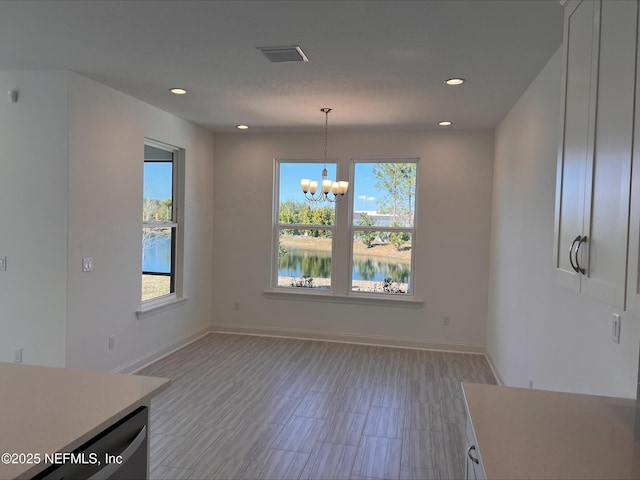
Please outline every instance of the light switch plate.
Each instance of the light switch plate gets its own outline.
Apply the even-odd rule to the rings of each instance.
[[[84,257],[82,261],[82,271],[85,272],[90,272],[92,271],[93,259],[92,257]]]
[[[7,258],[5,255],[4,257],[0,257],[0,271],[6,271],[6,266]]]

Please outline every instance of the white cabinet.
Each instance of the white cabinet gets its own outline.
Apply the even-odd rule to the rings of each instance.
[[[465,475],[467,480],[485,480],[486,477],[483,466],[481,461],[476,439],[472,426],[471,419],[467,413],[467,431],[466,452],[465,456],[466,460],[466,464]]]
[[[631,166],[634,138],[634,103],[636,84],[636,53],[638,17],[638,4],[636,0],[607,1],[582,0],[567,3],[565,14],[564,58],[562,130],[558,160],[554,257],[558,281],[562,284],[621,309],[625,309],[631,182]]]
[[[635,125],[633,163],[632,171],[629,234],[627,293],[627,310],[636,316],[640,317],[640,95],[637,95],[635,105]],[[637,62],[637,69],[636,79],[637,83],[636,90],[640,92],[640,62]],[[640,371],[639,374],[639,385],[638,390],[640,396]],[[640,53],[640,37],[638,40]]]
[[[579,290],[581,278],[573,258],[584,231],[586,173],[592,164],[592,153],[589,138],[593,115],[591,98],[595,95],[594,86],[590,80],[593,75],[597,27],[595,4],[592,0],[568,4],[565,12],[564,35],[564,64],[562,98],[562,127],[559,150],[556,197],[556,224],[554,257],[558,280],[566,286]]]

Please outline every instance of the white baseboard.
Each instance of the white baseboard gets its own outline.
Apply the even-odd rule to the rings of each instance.
[[[486,356],[486,350],[484,346],[449,342],[435,342],[405,338],[367,335],[292,329],[272,327],[257,327],[245,325],[214,323],[211,327],[211,332],[220,333],[249,335],[325,341],[340,343],[346,343],[416,349],[461,353],[481,354]]]
[[[198,339],[212,332],[211,326],[207,326],[206,328],[195,333],[171,342],[152,351],[130,362],[115,369],[111,370],[111,373],[121,373],[132,374],[137,372],[142,369],[198,340]]]
[[[499,386],[504,386],[504,384],[496,369],[491,357],[488,352],[485,355],[485,356],[494,376]]]

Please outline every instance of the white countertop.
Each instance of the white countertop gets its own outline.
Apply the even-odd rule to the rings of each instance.
[[[632,479],[640,479],[640,409],[635,400],[617,398],[475,384],[463,383],[466,404],[476,438],[478,451],[488,479],[494,479]]]
[[[0,363],[0,453],[40,453],[70,452],[109,426],[127,415],[140,406],[147,404],[153,395],[169,386],[169,379],[110,373]],[[48,466],[41,463],[36,465],[4,464],[0,462],[0,479],[31,477]]]

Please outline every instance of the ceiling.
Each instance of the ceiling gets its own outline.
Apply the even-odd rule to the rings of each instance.
[[[55,68],[72,70],[216,132],[236,131],[236,124],[248,124],[253,132],[316,131],[325,127],[320,107],[332,107],[330,129],[389,130],[435,129],[439,120],[452,120],[454,129],[494,128],[562,43],[562,8],[556,0],[501,0],[281,1],[259,0],[204,1],[96,0],[68,1],[6,1],[0,1],[0,70]],[[270,63],[256,47],[300,45],[310,62],[304,63]],[[463,86],[449,87],[442,81],[460,75],[468,80]],[[188,89],[188,95],[174,96],[167,89],[178,86]]]

